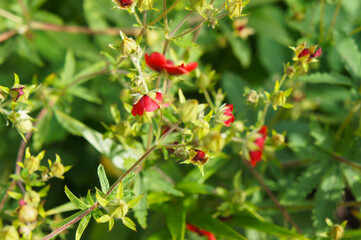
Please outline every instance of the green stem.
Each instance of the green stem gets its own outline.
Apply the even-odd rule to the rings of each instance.
[[[212,101],[208,92],[207,89],[202,89],[203,92],[205,97],[208,104],[210,105],[211,109],[215,111],[215,106]]]
[[[355,113],[359,111],[361,107],[361,100],[359,100],[354,106],[348,114],[343,122],[338,129],[334,137],[334,142],[335,142],[340,139],[347,125],[349,125],[349,124],[353,117]]]
[[[206,22],[207,21],[203,21],[203,22],[197,25],[191,29],[184,32],[172,38],[175,39],[181,37],[198,29],[203,26]]]
[[[325,4],[325,0],[321,0],[320,11],[320,33],[319,42],[323,43],[324,27],[324,12]]]
[[[165,11],[153,21],[149,24],[148,25],[148,26],[152,26],[153,25],[164,17],[172,10],[176,7],[179,2],[181,2],[181,0],[178,0],[175,2]]]
[[[349,35],[350,36],[354,35],[360,32],[361,32],[361,26],[357,28],[350,32]]]
[[[327,40],[331,39],[332,35],[332,32],[336,22],[341,6],[342,2],[342,0],[339,0],[333,15],[331,23],[329,29],[328,28]]]

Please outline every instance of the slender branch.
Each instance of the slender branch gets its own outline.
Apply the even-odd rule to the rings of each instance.
[[[243,158],[242,159],[243,163],[244,163],[254,176],[261,185],[264,190],[265,190],[267,194],[271,199],[274,203],[276,207],[280,210],[286,220],[296,229],[299,234],[302,234],[302,231],[284,208],[285,207],[281,206],[277,198],[276,197],[265,183],[262,176],[250,165],[249,161],[248,161]]]
[[[0,9],[0,16],[1,16],[17,23],[22,23],[23,19],[22,21],[22,18],[16,15],[15,15],[12,13],[3,9]]]
[[[215,111],[215,105],[214,105],[210,96],[207,89],[205,88],[204,87],[203,92],[207,102],[210,106],[213,111]]]
[[[203,26],[206,22],[207,21],[204,21],[200,23],[194,27],[172,38],[175,39],[181,37],[198,29]]]
[[[95,204],[88,209],[83,213],[77,217],[73,219],[61,227],[58,228],[52,232],[48,235],[41,239],[44,240],[49,240],[56,236],[67,229],[68,228],[74,224],[79,221],[84,217],[90,213],[95,209],[98,207],[99,203],[97,201]]]
[[[18,0],[18,2],[22,10],[24,16],[29,22],[30,18],[30,14],[23,0]]]
[[[4,32],[0,34],[0,43],[5,41],[17,34],[17,31],[15,30],[11,30]]]
[[[121,31],[126,35],[136,35],[140,33],[140,28],[122,29],[118,28],[96,29],[92,29],[87,27],[77,26],[67,26],[48,23],[36,21],[31,21],[30,23],[30,27],[34,30],[52,31],[61,32],[65,32],[77,34],[86,34],[93,35],[98,34],[111,35],[115,35],[113,36],[119,35],[119,31]]]
[[[149,24],[148,25],[148,26],[152,26],[153,25],[164,17],[172,10],[176,7],[179,2],[181,2],[181,0],[176,0],[176,2],[175,2],[165,11],[153,21]]]
[[[350,32],[349,35],[350,36],[354,35],[360,32],[361,30],[361,26],[357,28]]]
[[[333,159],[337,161],[341,162],[353,167],[361,170],[361,165],[352,161],[346,159],[342,157],[335,154],[332,154]]]

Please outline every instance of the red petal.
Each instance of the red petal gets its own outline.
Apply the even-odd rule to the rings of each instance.
[[[194,70],[198,67],[198,63],[197,62],[193,62],[188,64],[185,66],[185,69],[189,72],[193,71]]]
[[[152,52],[148,57],[148,54],[145,54],[145,60],[147,65],[152,69],[158,72],[162,71],[167,62],[165,56],[157,52]]]
[[[157,103],[160,105],[163,103],[163,96],[161,92],[156,92],[156,98],[155,98]]]
[[[268,129],[267,126],[263,125],[265,126],[262,126],[260,130],[257,132],[263,135],[265,139],[267,136]]]
[[[133,105],[132,114],[134,116],[138,115],[137,114],[141,116],[143,115],[144,111],[144,100],[143,98],[145,97],[142,97],[137,103]]]
[[[157,110],[159,107],[159,105],[153,100],[148,96],[146,95],[140,100],[144,99],[144,111],[148,112],[152,112]]]
[[[188,74],[188,71],[185,69],[183,64],[178,66],[170,65],[167,64],[165,67],[166,70],[168,74],[173,75],[179,75]]]

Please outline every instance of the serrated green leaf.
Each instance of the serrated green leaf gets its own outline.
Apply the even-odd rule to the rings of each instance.
[[[281,201],[281,203],[287,205],[292,204],[299,201],[303,199],[315,188],[319,185],[327,169],[328,162],[326,159],[317,163],[313,163],[309,168],[304,171],[302,175],[298,178],[296,182],[291,185]]]
[[[124,194],[123,191],[123,184],[121,181],[118,185],[116,192],[116,198],[118,199],[122,199]]]
[[[177,39],[172,39],[173,42],[180,47],[184,48],[187,49],[185,48],[195,47],[199,47],[199,45],[194,42],[184,38],[175,38]]]
[[[83,200],[78,198],[69,190],[67,186],[65,186],[65,193],[71,202],[77,207],[82,210],[88,209],[87,208],[86,202],[85,204],[83,201]]]
[[[335,32],[334,36],[336,41],[335,46],[342,59],[342,61],[346,64],[347,68],[346,69],[353,75],[359,77],[357,78],[361,78],[361,54],[355,41],[355,40],[344,33],[339,32]]]
[[[86,228],[91,218],[91,214],[90,213],[88,214],[82,218],[77,228],[75,238],[76,240],[80,240],[80,239]]]
[[[104,207],[108,205],[108,201],[102,196],[104,195],[100,190],[96,188],[96,198],[100,205]]]
[[[134,215],[140,225],[143,229],[147,228],[147,218],[148,212],[147,195],[145,185],[141,176],[142,175],[138,175],[136,179],[135,177],[134,184],[134,191],[136,195],[140,195],[143,194],[143,196],[138,204],[133,208],[134,212]]]
[[[85,212],[87,210],[82,210],[84,211],[80,211],[74,214],[69,217],[58,222],[53,222],[51,226],[51,228],[58,228],[64,225],[72,220],[76,218]]]
[[[354,85],[351,79],[343,75],[336,73],[318,73],[320,72],[296,77],[296,78],[293,79],[296,81],[304,82],[310,84],[328,84],[335,85],[350,86]]]
[[[349,186],[353,194],[353,195],[357,201],[361,201],[361,177],[360,173],[354,170],[348,166],[345,166],[343,172],[344,176],[345,176]]]
[[[134,222],[129,218],[128,217],[124,217],[122,220],[123,224],[129,228],[135,231],[136,231],[136,227],[134,226],[136,226]]]
[[[322,232],[326,231],[327,227],[325,220],[327,218],[333,219],[333,212],[336,210],[337,204],[342,198],[345,186],[342,174],[340,170],[338,165],[335,165],[325,178],[323,180],[315,195],[315,203],[313,211],[313,224],[317,232]]]
[[[205,230],[213,233],[218,236],[219,236],[228,240],[245,240],[247,239],[237,232],[232,228],[224,223],[214,218],[213,218],[207,214],[200,211],[196,211],[198,212],[193,212],[188,215],[187,218],[187,222],[189,222],[193,225]]]
[[[183,240],[185,235],[185,230],[186,222],[185,224],[186,217],[186,213],[182,201],[178,201],[177,203],[169,205],[167,208],[167,212],[166,217],[167,225],[172,237],[172,240]]]
[[[105,170],[102,164],[99,164],[98,169],[97,171],[101,187],[101,189],[103,193],[107,193],[107,191],[108,191],[110,187],[108,179],[106,175]]]

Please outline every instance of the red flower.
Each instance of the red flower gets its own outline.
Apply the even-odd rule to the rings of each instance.
[[[250,157],[252,166],[256,166],[257,162],[261,161],[265,142],[267,135],[267,126],[262,126],[260,130],[258,132],[263,136],[258,137],[255,141],[255,143],[258,147],[259,149],[258,150],[250,151],[249,152]]]
[[[22,86],[15,88],[11,88],[10,90],[10,94],[15,102],[23,95],[25,94],[24,89],[25,87],[23,86]]]
[[[191,160],[191,162],[198,165],[199,164],[204,165],[209,159],[208,155],[207,157],[206,155],[203,151],[199,150],[193,150],[197,153],[196,154]]]
[[[235,120],[235,118],[232,112],[233,112],[233,104],[230,104],[225,106],[226,108],[224,114],[225,116],[229,117],[228,119],[224,121],[225,126],[230,127],[230,124],[234,122]]]
[[[162,103],[163,103],[163,96],[161,92],[156,92],[155,100],[154,100],[147,95],[143,95],[133,106],[132,113],[133,116],[136,116],[137,114],[141,116],[143,115],[144,111],[149,112],[153,112],[160,108]]]
[[[207,240],[216,240],[216,238],[214,234],[205,230],[199,228],[193,225],[189,224],[187,224],[187,228],[189,231],[197,233],[200,236],[205,236],[209,239]]]
[[[303,57],[308,56],[308,58],[306,58],[308,63],[313,59],[319,57],[322,53],[322,49],[320,48],[316,49],[318,50],[313,52],[309,49],[308,48],[304,48],[299,54],[297,57],[299,58],[299,59]]]
[[[164,55],[161,54],[157,52],[154,52],[149,55],[145,53],[145,59],[146,63],[149,67],[155,71],[160,72],[164,70],[169,74],[172,75],[178,75],[187,74],[192,71],[198,67],[198,63],[194,62],[190,63],[186,65],[183,64],[176,66],[174,64],[171,60],[167,60]]]
[[[114,2],[119,6],[123,8],[125,8],[129,7],[133,4],[133,0],[113,0],[113,2]]]

